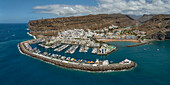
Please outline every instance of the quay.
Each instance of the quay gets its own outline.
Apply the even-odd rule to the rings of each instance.
[[[61,56],[63,57],[59,56],[63,59],[56,59],[52,57],[50,57],[40,54],[33,52],[31,47],[28,45],[33,43],[31,42],[33,41],[25,41],[18,44],[18,46],[19,50],[23,53],[25,54],[44,61],[47,62],[49,62],[57,66],[59,66],[71,69],[76,69],[85,71],[96,72],[114,71],[129,70],[135,67],[136,67],[136,63],[132,61],[128,60],[127,59],[119,63],[108,64],[106,61],[106,64],[101,65],[94,63],[96,64],[88,64],[75,62],[65,61],[68,59],[64,60],[65,57]],[[74,60],[73,57],[72,60]]]
[[[117,49],[117,47],[115,46],[110,46],[106,44],[104,44],[99,48],[98,49],[97,54],[100,55],[107,55],[111,53]]]

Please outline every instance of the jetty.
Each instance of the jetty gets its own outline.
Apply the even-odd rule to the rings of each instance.
[[[98,49],[97,54],[100,55],[107,55],[111,53],[117,49],[116,46],[106,45],[108,44],[104,44],[99,48]]]
[[[84,51],[84,47],[82,45],[79,50],[79,52],[83,52]]]
[[[66,51],[65,53],[68,53],[73,54],[76,50],[78,47],[78,45],[74,45],[67,50]]]
[[[88,52],[89,47],[85,46],[86,47],[81,46],[79,52]]]
[[[49,46],[42,44],[37,44],[40,46],[46,48],[55,48],[60,45],[62,44],[55,44],[51,46]]]
[[[133,45],[129,45],[126,47],[134,47],[143,45],[148,44],[150,43],[148,42],[143,42],[145,43],[141,43]]]
[[[58,51],[59,52],[63,50],[69,46],[70,45],[63,45],[58,48],[54,49],[54,51]]]
[[[89,47],[86,46],[84,49],[84,52],[88,52],[89,48]]]
[[[104,61],[102,65],[98,62],[98,61],[97,59],[95,63],[94,63],[91,61],[90,61],[86,63],[80,63],[77,61],[76,63],[76,59],[72,58],[71,61],[69,58],[71,57],[67,57],[67,58],[64,56],[59,55],[57,56],[58,55],[53,55],[53,54],[49,56],[44,55],[39,53],[34,52],[34,50],[28,45],[32,43],[28,43],[31,41],[25,41],[20,43],[19,42],[18,47],[21,53],[25,54],[29,56],[31,56],[38,59],[42,60],[46,62],[49,62],[57,66],[59,66],[71,69],[77,69],[85,71],[96,72],[114,71],[129,70],[135,67],[136,67],[136,63],[127,59],[119,63],[115,63],[109,64],[107,60]],[[78,48],[76,45],[75,48]],[[48,54],[47,52],[46,54]]]

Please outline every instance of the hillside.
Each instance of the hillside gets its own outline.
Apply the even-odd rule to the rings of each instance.
[[[170,31],[170,14],[168,15],[164,15],[160,14],[162,15],[154,15],[153,18],[152,18],[148,21],[139,27],[140,30],[143,30],[147,32],[147,35],[148,37],[157,38],[159,37],[160,39],[163,39],[161,38],[160,37],[165,35],[169,35],[169,32],[167,31]]]
[[[138,19],[138,20],[140,23],[144,23],[150,20],[150,18],[151,20],[154,15],[151,14],[151,15],[144,14],[143,16]]]
[[[154,17],[152,18],[147,22],[143,24],[140,28],[145,30],[152,29],[160,29],[165,28],[166,29],[170,29],[170,15],[154,15],[156,16],[152,16]]]
[[[117,14],[101,14],[97,15],[90,15],[86,16],[70,17],[61,18],[45,19],[29,21],[28,25],[30,30],[30,33],[34,35],[43,35],[47,36],[56,35],[57,32],[60,31],[70,29],[90,29],[94,30],[97,29],[101,29],[105,27],[107,27],[113,24],[114,25],[116,25],[120,27],[132,26],[135,25],[135,20],[128,16],[129,15]]]

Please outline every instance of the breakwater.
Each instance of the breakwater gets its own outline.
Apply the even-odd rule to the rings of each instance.
[[[128,70],[134,68],[136,65],[136,63],[132,61],[131,63],[127,64],[123,64],[117,63],[106,65],[101,65],[93,66],[92,64],[88,64],[76,63],[65,61],[66,60],[53,59],[49,57],[44,57],[46,56],[41,55],[28,51],[24,45],[25,42],[27,42],[28,44],[28,41],[27,41],[19,43],[19,45],[18,45],[21,52],[25,54],[44,61],[47,62],[49,62],[55,65],[71,69],[77,69],[86,71],[95,72],[99,72],[104,71],[102,72],[107,71],[113,71]]]
[[[140,41],[139,40],[129,39],[97,39],[98,41],[107,42],[122,41],[127,42],[134,42],[139,43]]]
[[[133,45],[129,45],[126,47],[134,47],[142,45],[149,44],[149,42],[144,42],[146,43],[141,43]]]

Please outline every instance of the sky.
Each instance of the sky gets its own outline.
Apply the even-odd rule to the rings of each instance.
[[[62,17],[75,16],[79,16],[91,14],[108,14],[119,13],[133,15],[153,14],[170,14],[170,0],[0,0],[0,23],[26,23],[30,21],[28,20],[33,20],[40,19],[45,18],[43,19],[50,18]]]

